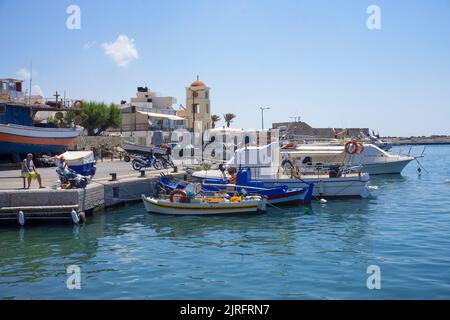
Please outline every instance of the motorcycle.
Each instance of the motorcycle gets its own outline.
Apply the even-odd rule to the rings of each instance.
[[[164,166],[162,161],[156,158],[152,155],[151,155],[147,157],[136,157],[133,159],[131,163],[134,170],[139,171],[143,169],[150,168],[152,167],[157,170],[161,170]]]
[[[165,155],[158,155],[157,158],[162,164],[165,169],[167,169],[171,167],[174,168],[175,166],[175,165],[170,157],[171,156]]]

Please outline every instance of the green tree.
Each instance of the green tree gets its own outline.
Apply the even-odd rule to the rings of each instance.
[[[55,117],[51,116],[50,116],[46,118],[47,122],[47,123],[53,125],[57,127],[59,126],[59,122]]]
[[[232,113],[226,113],[225,115],[224,113],[224,117],[223,115],[225,121],[227,125],[227,127],[230,127],[230,125],[236,117],[236,115]]]
[[[81,114],[81,126],[87,130],[89,136],[97,136],[101,134],[109,128],[119,128],[121,125],[122,119],[120,110],[118,106],[114,104],[108,105],[102,102],[97,102],[89,101],[91,102],[84,103]]]
[[[102,102],[87,101],[83,103],[82,109],[74,109],[66,112],[63,119],[61,119],[60,126],[63,127],[70,127],[74,125],[81,125],[87,132],[89,136],[97,136],[101,134],[109,128],[117,128],[121,127],[122,121],[122,115],[118,106],[114,104],[108,105]]]
[[[221,117],[218,115],[212,115],[211,118],[212,124],[212,128],[215,128],[216,123],[221,120]]]

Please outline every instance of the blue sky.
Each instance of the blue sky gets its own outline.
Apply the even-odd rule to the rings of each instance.
[[[32,59],[34,72],[33,83],[41,88],[46,96],[67,90],[69,97],[115,102],[133,97],[137,85],[148,85],[152,90],[177,97],[179,103],[185,103],[185,89],[197,75],[211,87],[212,112],[220,115],[230,111],[237,115],[235,127],[258,128],[261,121],[258,105],[272,107],[264,113],[266,127],[272,122],[287,121],[295,115],[315,127],[370,127],[385,135],[415,135],[450,134],[450,0],[414,1],[343,1],[208,0],[170,1],[79,1],[49,1],[0,0],[0,8],[2,52],[0,62],[0,77],[16,76],[20,69],[28,68]],[[381,8],[381,30],[370,30],[366,28],[367,8],[372,3]],[[81,8],[81,30],[66,29],[67,8],[72,3]],[[121,35],[125,36],[108,53],[125,54],[125,60],[105,54],[105,49]]]

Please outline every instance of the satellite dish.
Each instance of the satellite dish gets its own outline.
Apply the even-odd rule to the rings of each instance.
[[[55,117],[56,119],[60,120],[64,117],[63,116],[62,112],[56,112]]]

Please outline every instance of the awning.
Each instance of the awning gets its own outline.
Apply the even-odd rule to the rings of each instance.
[[[162,119],[172,120],[175,121],[180,120],[184,120],[186,119],[175,115],[163,114],[157,113],[153,113],[141,111],[137,111],[138,113],[146,115],[151,118]]]
[[[283,154],[302,155],[306,156],[313,155],[323,155],[327,156],[328,155],[339,155],[343,153],[343,151],[339,151],[319,150],[309,150],[311,151],[305,150],[295,150],[280,149],[280,152]]]
[[[94,161],[94,156],[93,151],[66,151],[66,152],[58,156],[59,157],[63,156],[68,164],[71,165],[81,165],[91,163],[95,162]]]

